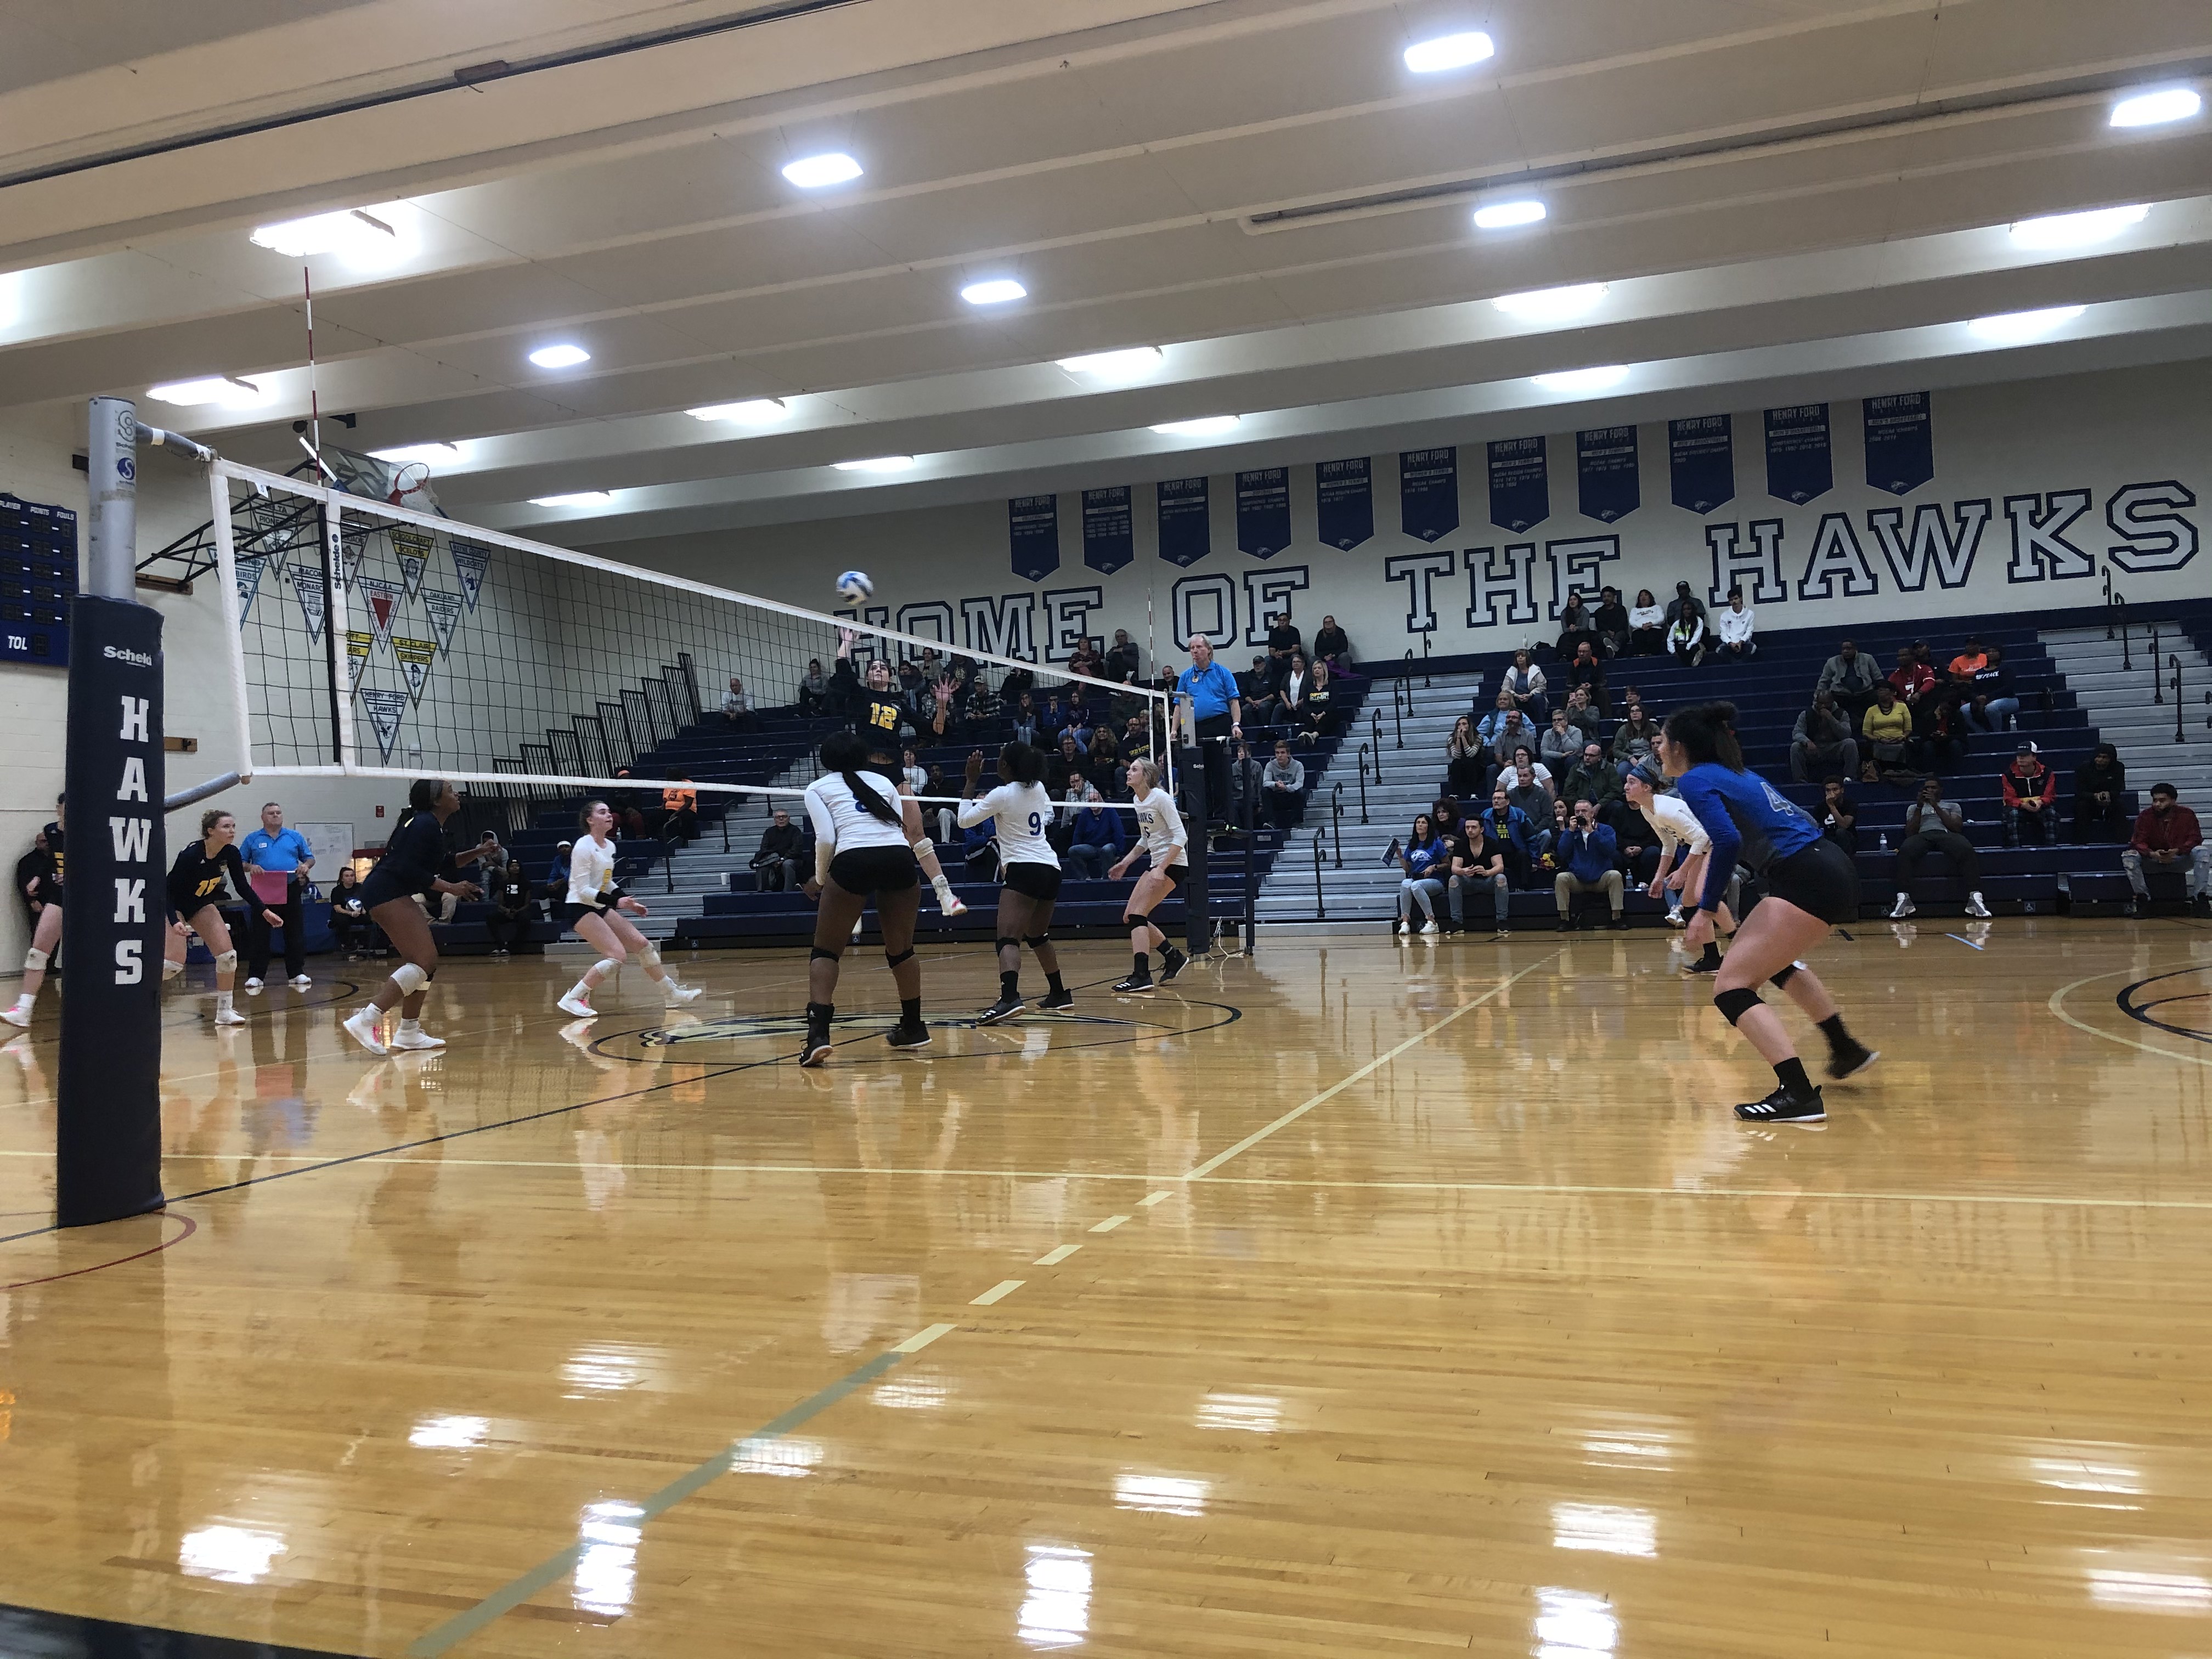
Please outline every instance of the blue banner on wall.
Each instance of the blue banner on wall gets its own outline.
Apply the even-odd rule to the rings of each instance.
[[[1768,495],[1801,506],[1829,490],[1833,483],[1829,406],[1824,403],[1768,409],[1764,413]]]
[[[1082,493],[1083,557],[1086,567],[1103,574],[1113,574],[1133,560],[1133,530],[1129,486],[1115,486],[1104,489],[1087,489]]]
[[[1206,557],[1210,550],[1210,513],[1208,478],[1203,477],[1160,482],[1156,487],[1157,493],[1158,555],[1162,559],[1186,568]]]
[[[1346,550],[1371,538],[1374,528],[1370,459],[1364,458],[1319,463],[1315,470],[1319,539],[1327,545]]]
[[[1235,480],[1237,544],[1241,550],[1264,560],[1289,546],[1291,533],[1288,468],[1274,467],[1237,473]]]
[[[1707,513],[1733,499],[1735,492],[1733,458],[1732,416],[1726,415],[1672,420],[1669,423],[1669,456],[1672,500],[1676,506],[1698,514]]]
[[[1640,507],[1640,481],[1638,428],[1632,424],[1577,432],[1579,508],[1583,516],[1611,524]]]
[[[1550,511],[1546,439],[1539,436],[1488,442],[1487,458],[1490,520],[1494,526],[1516,532],[1524,532],[1549,517]]]
[[[1925,392],[1863,399],[1866,481],[1870,486],[1900,496],[1931,481],[1934,474],[1930,395]]]
[[[1059,539],[1055,495],[1038,495],[1009,499],[1009,514],[1012,569],[1015,574],[1035,582],[1056,571],[1060,564]]]
[[[1402,532],[1426,542],[1433,542],[1457,529],[1460,520],[1455,448],[1450,447],[1401,453],[1399,462]]]

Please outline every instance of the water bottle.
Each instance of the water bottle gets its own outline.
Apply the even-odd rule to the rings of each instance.
[[[1886,830],[1882,830],[1879,835],[1879,848],[1881,853],[1886,854],[1889,852],[1889,843]]]

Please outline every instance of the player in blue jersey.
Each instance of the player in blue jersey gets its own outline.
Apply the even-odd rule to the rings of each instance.
[[[1763,1004],[1756,987],[1769,979],[1818,1024],[1830,1044],[1829,1077],[1840,1080],[1863,1072],[1878,1057],[1848,1033],[1837,1004],[1820,981],[1799,958],[1824,939],[1832,927],[1857,919],[1859,897],[1856,866],[1808,816],[1744,766],[1733,704],[1716,702],[1686,707],[1668,716],[1656,747],[1665,771],[1677,779],[1679,793],[1712,840],[1701,891],[1685,936],[1687,945],[1700,948],[1713,938],[1717,915],[1739,860],[1759,876],[1767,895],[1742,921],[1715,981],[1714,1005],[1774,1068],[1778,1086],[1765,1099],[1735,1107],[1737,1118],[1748,1121],[1819,1122],[1826,1116],[1820,1088],[1811,1082],[1778,1014]]]

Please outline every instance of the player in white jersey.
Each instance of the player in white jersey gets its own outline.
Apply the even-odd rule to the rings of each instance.
[[[635,955],[670,1005],[689,1004],[702,994],[699,988],[684,988],[663,968],[656,944],[646,939],[628,917],[648,914],[647,905],[627,894],[615,881],[614,814],[606,801],[588,801],[580,817],[584,832],[573,845],[566,902],[556,905],[556,915],[578,938],[598,950],[601,957],[556,1003],[557,1007],[583,1020],[598,1017],[590,996],[601,981]]]
[[[1628,799],[1644,817],[1659,837],[1660,854],[1656,872],[1647,890],[1651,896],[1669,898],[1669,923],[1682,926],[1681,893],[1700,893],[1711,845],[1711,837],[1691,808],[1677,795],[1663,793],[1654,775],[1644,767],[1635,767],[1626,775],[1625,786]],[[1701,957],[1686,966],[1685,972],[1695,974],[1717,973],[1722,961],[1716,939],[1707,940]],[[1733,934],[1736,923],[1725,902],[1715,914],[1717,935]],[[1682,865],[1670,875],[1670,867],[1678,845],[1687,848]]]
[[[806,1036],[800,1057],[802,1066],[818,1066],[829,1058],[835,996],[842,955],[871,895],[874,896],[885,954],[902,1005],[901,1018],[887,1036],[891,1047],[902,1049],[925,1048],[932,1039],[921,1014],[921,972],[912,944],[920,902],[920,872],[914,848],[921,833],[919,806],[909,798],[902,798],[890,776],[872,769],[867,743],[851,732],[838,732],[825,739],[819,752],[826,774],[806,789],[804,802],[816,836],[816,872],[802,890],[820,902],[809,969]]]
[[[1127,775],[1139,823],[1139,837],[1128,854],[1109,872],[1115,880],[1122,878],[1140,854],[1149,855],[1150,866],[1139,877],[1124,912],[1130,927],[1133,963],[1132,975],[1112,988],[1115,992],[1135,994],[1151,994],[1155,988],[1148,957],[1149,950],[1158,948],[1163,957],[1162,984],[1175,979],[1188,959],[1152,921],[1151,911],[1183,885],[1186,876],[1188,834],[1173,799],[1160,787],[1160,772],[1152,761],[1140,759],[1131,763]]]
[[[1038,1006],[1049,1011],[1070,1007],[1074,999],[1064,984],[1048,927],[1063,874],[1056,854],[1045,833],[1054,814],[1051,799],[1042,786],[1045,754],[1026,743],[1016,741],[1002,746],[997,764],[1001,785],[978,798],[983,768],[982,752],[972,751],[967,762],[963,802],[957,815],[963,828],[994,819],[1002,884],[998,904],[995,950],[1001,978],[999,999],[979,1016],[979,1024],[994,1024],[1021,1012],[1026,1006],[1018,988],[1021,947],[1026,942],[1048,975],[1048,990]]]

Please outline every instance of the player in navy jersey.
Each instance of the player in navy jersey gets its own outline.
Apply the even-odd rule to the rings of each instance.
[[[410,817],[392,835],[384,854],[362,884],[362,903],[370,917],[404,960],[369,1002],[341,1024],[341,1028],[373,1054],[384,1055],[390,1048],[434,1049],[444,1047],[444,1041],[422,1031],[418,1018],[439,957],[428,916],[415,896],[436,892],[472,900],[481,896],[476,884],[447,881],[439,874],[447,858],[443,825],[461,805],[456,789],[445,780],[421,779],[410,787]],[[388,1045],[380,1031],[381,1017],[397,1005],[403,1017]]]
[[[1798,959],[1824,939],[1831,927],[1858,917],[1856,867],[1808,815],[1744,766],[1731,703],[1709,702],[1680,708],[1668,718],[1656,746],[1662,765],[1712,842],[1695,912],[1686,932],[1686,944],[1696,949],[1710,942],[1735,868],[1741,860],[1762,879],[1767,896],[1743,919],[1716,978],[1714,1005],[1774,1068],[1778,1086],[1761,1101],[1736,1106],[1736,1116],[1746,1121],[1820,1121],[1826,1116],[1820,1088],[1812,1083],[1778,1015],[1762,1003],[1756,987],[1769,979],[1818,1024],[1830,1044],[1829,1077],[1840,1080],[1863,1072],[1878,1057],[1849,1034],[1836,1002],[1817,976]]]
[[[46,867],[37,878],[35,891],[28,895],[39,905],[32,943],[26,954],[18,1000],[13,1006],[0,1012],[0,1019],[19,1027],[30,1026],[35,999],[42,988],[52,952],[58,948],[63,928],[64,902],[65,795],[57,798],[57,819],[43,830],[46,850]]]

